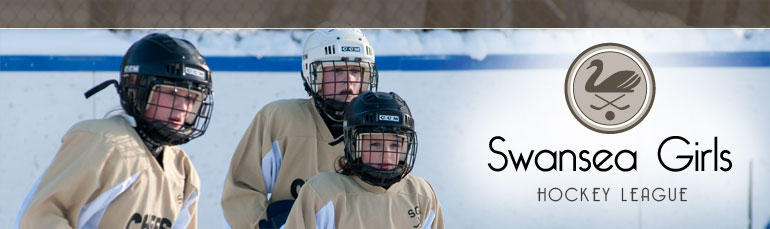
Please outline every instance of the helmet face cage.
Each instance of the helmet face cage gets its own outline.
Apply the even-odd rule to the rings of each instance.
[[[213,97],[207,84],[161,76],[136,74],[123,74],[120,93],[125,110],[134,117],[140,129],[151,138],[161,144],[167,144],[176,145],[185,143],[204,134],[208,125],[213,106]]]
[[[355,127],[346,133],[345,144],[346,142],[346,159],[353,169],[355,174],[359,176],[364,181],[373,185],[388,187],[404,178],[413,168],[416,155],[417,145],[417,140],[415,132],[411,129],[398,127],[367,127]]]
[[[341,60],[333,61],[316,61],[309,64],[309,76],[305,80],[306,85],[315,97],[323,101],[328,100],[335,100],[341,102],[348,102],[358,95],[366,91],[377,91],[378,73],[376,64],[369,62],[357,60],[355,61],[349,61],[346,57]]]

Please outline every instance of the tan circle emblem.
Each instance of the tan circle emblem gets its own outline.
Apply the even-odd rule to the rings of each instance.
[[[582,124],[588,128],[597,132],[609,134],[623,132],[632,128],[643,120],[651,108],[655,95],[655,84],[652,70],[647,62],[639,53],[627,46],[615,43],[603,43],[589,48],[581,53],[573,62],[569,69],[565,82],[565,94],[567,103],[574,117]]]

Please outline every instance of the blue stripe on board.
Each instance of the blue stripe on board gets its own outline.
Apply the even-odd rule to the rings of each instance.
[[[484,60],[477,60],[465,55],[429,55],[407,56],[377,56],[377,63],[380,70],[422,71],[443,70],[477,70],[562,68],[567,69],[575,57],[561,54],[511,54],[509,55],[488,55]],[[31,56],[0,56],[0,71],[118,71],[122,57],[116,56]],[[644,55],[647,61],[654,67],[770,67],[770,51],[762,52],[706,52],[655,54]],[[242,56],[227,57],[223,56],[211,56],[206,58],[213,71],[250,71],[291,72],[300,70],[300,58],[291,56],[264,57]]]
[[[0,56],[0,71],[117,71],[120,67],[122,57],[112,56]]]

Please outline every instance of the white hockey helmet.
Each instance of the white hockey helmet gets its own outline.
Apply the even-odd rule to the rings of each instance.
[[[326,28],[328,29],[317,29],[310,34],[305,41],[302,57],[302,75],[306,90],[311,96],[316,97],[321,93],[322,87],[320,86],[323,81],[323,67],[345,65],[349,66],[353,65],[361,67],[363,73],[361,91],[359,92],[354,92],[356,95],[368,90],[376,91],[377,87],[377,69],[375,63],[375,54],[369,42],[361,30],[355,29]]]

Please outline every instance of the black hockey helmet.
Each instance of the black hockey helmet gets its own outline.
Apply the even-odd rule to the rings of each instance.
[[[405,101],[393,92],[388,93],[367,91],[352,100],[346,109],[344,123],[345,159],[352,172],[366,182],[376,186],[388,187],[404,178],[413,168],[418,144],[412,115]]]
[[[174,145],[183,144],[204,134],[210,120],[213,104],[211,72],[205,60],[194,46],[186,40],[172,37],[159,33],[153,33],[134,43],[125,54],[121,65],[119,85],[115,80],[106,81],[85,93],[87,98],[110,84],[116,84],[123,109],[129,115],[133,116],[137,125],[137,130],[142,137],[161,145]]]

